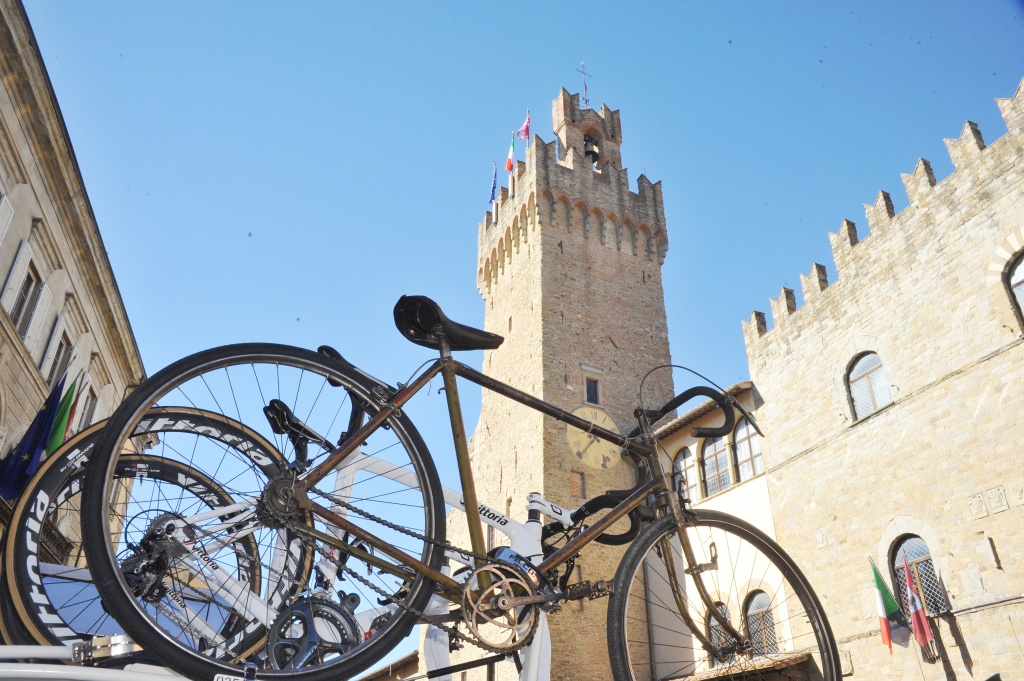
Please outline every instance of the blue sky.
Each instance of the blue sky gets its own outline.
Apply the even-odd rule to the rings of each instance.
[[[953,170],[941,139],[958,136],[966,119],[978,122],[987,143],[1006,132],[993,98],[1012,96],[1024,75],[1024,5],[1008,0],[979,2],[737,3],[469,3],[71,2],[25,0],[147,368],[150,373],[186,353],[229,341],[268,340],[312,347],[329,342],[355,363],[391,382],[402,380],[430,354],[404,341],[392,326],[391,307],[402,293],[430,294],[457,320],[482,325],[484,305],[476,289],[476,235],[486,206],[493,162],[505,159],[510,135],[530,108],[535,133],[551,141],[550,103],[561,86],[580,91],[579,62],[586,62],[593,109],[603,102],[622,112],[623,158],[633,184],[640,173],[662,183],[671,246],[663,269],[673,358],[727,384],[747,378],[740,322],[787,286],[799,291],[799,275],[819,261],[835,276],[827,234],[849,217],[866,233],[862,204],[873,202],[880,188],[891,192],[898,211],[908,203],[899,177],[925,156],[940,179]],[[415,416],[437,453],[446,451],[441,398],[433,395]],[[478,397],[469,391],[467,420],[473,424]]]

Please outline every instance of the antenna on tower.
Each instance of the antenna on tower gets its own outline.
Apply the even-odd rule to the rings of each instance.
[[[586,73],[584,62],[581,61],[580,68],[575,69],[583,75],[583,94],[581,100],[582,107],[585,109],[589,109],[589,103],[587,83],[587,77],[593,74]]]

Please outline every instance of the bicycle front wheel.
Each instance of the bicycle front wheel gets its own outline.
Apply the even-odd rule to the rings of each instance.
[[[395,414],[301,500],[293,483],[387,401],[389,388],[342,362],[308,350],[267,344],[248,344],[211,349],[178,361],[147,380],[113,413],[89,462],[83,494],[82,524],[89,566],[104,605],[134,640],[162,663],[193,679],[243,678],[253,665],[260,676],[320,681],[347,677],[370,666],[406,638],[431,594],[430,582],[309,510],[314,503],[436,570],[440,567],[444,537],[443,502],[437,472],[418,433],[404,415]],[[120,460],[140,451],[151,461],[171,460],[208,474],[231,499],[209,511],[178,509],[162,491],[119,478]],[[223,548],[247,536],[257,545],[257,586],[232,577],[236,557]],[[218,605],[217,617],[210,619],[190,601],[201,596]],[[168,425],[161,411],[192,413]],[[230,637],[219,633],[228,621],[240,632]],[[238,424],[229,433],[223,423]]]
[[[617,571],[608,611],[608,633],[612,667],[616,681],[645,681],[697,678],[777,678],[779,670],[789,667],[803,670],[807,679],[839,680],[840,668],[835,641],[821,605],[807,581],[793,561],[774,541],[746,522],[715,510],[696,510],[689,513],[685,531],[696,557],[696,565],[688,565],[682,554],[677,526],[670,516],[651,524],[628,549]],[[743,637],[741,641],[733,641],[699,595],[695,579],[701,579],[718,610]]]

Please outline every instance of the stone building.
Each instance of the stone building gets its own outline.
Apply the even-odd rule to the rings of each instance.
[[[689,410],[660,429],[668,459],[694,507],[723,510],[746,519],[785,547],[814,585],[836,634],[844,676],[891,679],[1016,678],[1024,674],[1024,654],[1017,623],[1024,615],[1024,576],[1014,559],[1023,547],[1024,477],[1013,463],[1018,452],[1013,433],[1024,366],[1024,81],[1014,97],[997,100],[1009,132],[986,147],[977,125],[968,121],[958,139],[945,140],[956,171],[939,181],[925,159],[903,178],[910,204],[897,215],[886,191],[866,208],[868,236],[845,220],[831,239],[836,275],[832,283],[820,263],[801,276],[803,307],[785,287],[771,305],[772,329],[759,311],[743,327],[751,380],[728,388],[767,434],[762,439],[744,419],[724,438],[698,439],[689,428],[722,421],[710,403]],[[650,368],[669,362],[659,267],[668,248],[659,186],[640,176],[636,193],[628,191],[619,153],[619,112],[579,110],[578,99],[563,90],[553,104],[557,146],[536,139],[479,229],[479,288],[486,302],[486,328],[508,339],[485,357],[485,372],[567,408],[598,402],[621,428],[630,427],[638,382]],[[630,486],[630,470],[589,470],[571,455],[563,426],[488,394],[471,447],[483,502],[517,515],[527,493],[536,491],[571,508],[602,490]],[[603,604],[598,601],[577,613],[567,608],[552,618],[555,678],[607,678]],[[921,594],[935,641],[921,649],[903,626],[894,630],[891,656],[880,638],[871,562],[906,610],[906,568]],[[612,575],[619,552],[587,550],[585,579]],[[727,605],[734,625],[745,628],[750,601],[738,592]],[[671,377],[660,377],[643,397],[656,404],[672,393]],[[512,669],[470,671],[464,678],[513,678]],[[458,544],[465,531],[452,522],[451,537]],[[710,662],[700,678],[715,678]]]
[[[925,159],[903,178],[910,204],[897,215],[887,192],[866,208],[869,236],[859,236],[854,223],[845,220],[831,239],[836,275],[831,283],[822,264],[801,277],[804,304],[797,309],[794,292],[785,288],[771,304],[772,329],[763,313],[755,312],[743,329],[752,383],[735,386],[767,435],[763,441],[740,427],[724,441],[700,441],[686,435],[681,425],[717,418],[707,407],[686,414],[664,428],[666,447],[696,506],[719,508],[747,518],[778,539],[808,575],[824,605],[840,646],[844,675],[873,679],[1020,678],[1024,673],[1020,620],[1024,617],[1024,575],[1015,559],[1024,546],[1024,478],[1017,460],[1016,417],[1024,402],[1018,391],[1024,367],[1024,81],[1013,98],[997,100],[1009,132],[986,147],[977,125],[967,122],[959,139],[945,140],[956,171],[938,182]],[[870,561],[874,561],[898,600],[906,604],[904,558],[922,595],[935,642],[921,649],[904,628],[894,630],[893,655],[881,643]],[[734,624],[743,626],[743,605],[731,606]]]
[[[4,75],[0,92],[0,276],[4,282],[0,295],[0,451],[5,456],[18,442],[52,388],[66,371],[68,384],[78,377],[81,394],[72,427],[75,431],[108,415],[128,390],[144,378],[143,365],[97,225],[65,125],[23,6],[16,0],[0,1],[0,72]]]
[[[562,90],[552,104],[553,128],[558,140],[548,143],[535,136],[494,204],[478,227],[478,288],[486,303],[485,329],[506,337],[500,349],[485,352],[483,372],[567,410],[589,408],[592,416],[607,414],[610,425],[625,432],[633,428],[638,386],[652,368],[670,363],[661,269],[668,245],[660,183],[653,184],[641,174],[634,192],[621,162],[622,132],[619,111],[580,109],[579,97]],[[526,496],[533,491],[569,509],[609,489],[628,489],[636,484],[635,470],[617,457],[592,461],[573,452],[563,424],[485,390],[480,418],[470,446],[480,501],[525,522]],[[549,618],[553,651],[553,679],[606,678],[610,671],[605,642],[606,599],[570,604]],[[612,579],[623,548],[590,545],[571,581]],[[672,373],[666,369],[646,379],[643,398],[659,405],[672,396]],[[468,671],[466,679],[516,678],[514,666]],[[452,515],[448,526],[454,544],[468,546],[461,518]],[[471,658],[481,652],[469,646],[455,661]],[[489,545],[502,544],[502,535],[489,532]]]

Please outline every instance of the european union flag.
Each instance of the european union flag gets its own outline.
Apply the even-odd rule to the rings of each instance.
[[[41,456],[51,435],[66,377],[58,381],[17,446],[0,464],[0,497],[10,501],[17,498],[39,466]]]
[[[494,164],[494,171],[492,177],[492,182],[490,194],[490,201],[492,204],[495,200],[496,190],[496,161]]]

